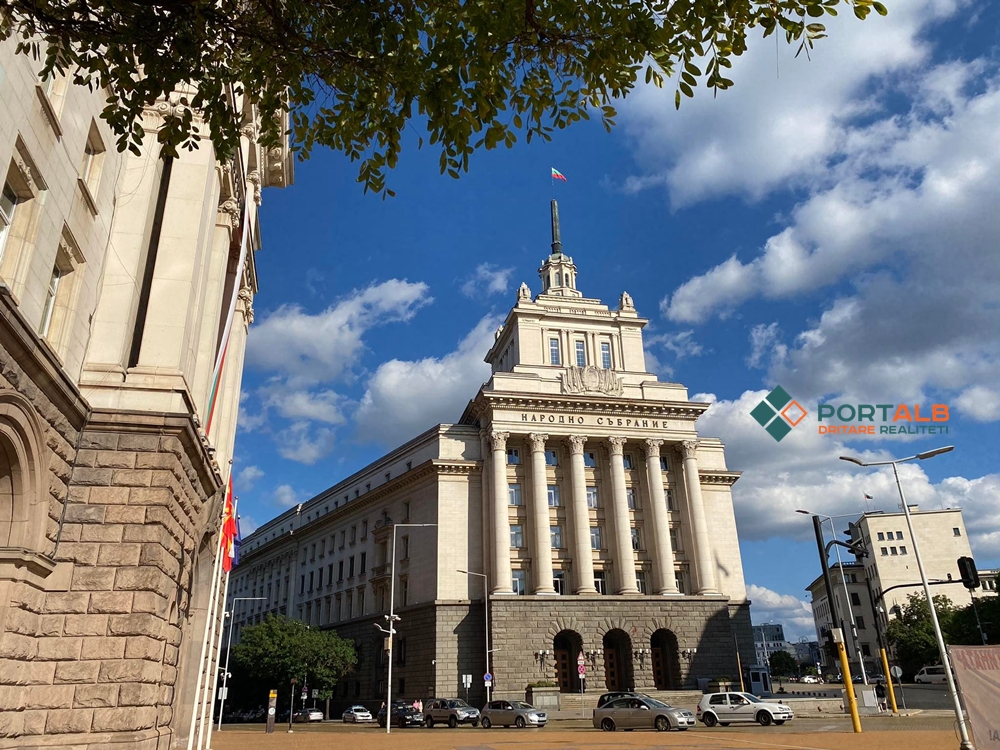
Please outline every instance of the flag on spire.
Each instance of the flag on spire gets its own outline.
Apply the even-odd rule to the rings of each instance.
[[[566,182],[567,178],[563,174],[553,167],[551,169],[551,178],[554,180],[560,180]]]
[[[235,542],[238,531],[233,503],[232,484],[231,475],[228,484],[221,528],[222,564],[223,570],[227,573],[231,570],[235,553]]]
[[[864,495],[865,499],[869,500],[873,500],[874,499],[873,496],[869,495],[866,492]]]

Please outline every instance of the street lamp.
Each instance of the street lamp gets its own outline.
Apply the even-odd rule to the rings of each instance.
[[[232,600],[232,606],[229,612],[225,612],[225,616],[229,621],[229,630],[227,644],[227,649],[225,666],[223,672],[222,696],[220,701],[219,712],[219,721],[218,730],[221,731],[224,704],[227,697],[227,683],[229,675],[229,661],[230,657],[234,615],[236,602],[243,601],[266,601],[266,597],[237,597]]]
[[[927,601],[940,655],[955,713],[961,739],[960,746],[961,750],[973,750],[965,718],[951,668],[950,662],[934,604],[929,582],[924,568],[917,538],[914,532],[912,520],[899,477],[897,464],[917,460],[924,460],[954,450],[954,445],[916,454],[909,457],[884,461],[873,461],[867,462],[851,456],[843,456],[839,458],[862,467],[870,467],[891,465],[911,540],[914,555]]]
[[[489,584],[487,574],[460,569],[456,571],[471,576],[482,577],[484,580],[484,597],[485,619],[486,636],[485,641],[485,660],[486,674],[491,675],[490,666],[490,641],[489,618]],[[491,691],[491,684],[486,685],[486,697],[487,705],[490,701]]]
[[[394,614],[395,566],[395,559],[396,531],[401,528],[437,527],[439,524],[429,523],[404,523],[400,524],[393,524],[391,552],[390,579],[390,612],[385,617],[388,623],[388,628],[383,628],[376,623],[373,625],[388,636],[388,667],[386,713],[386,734],[391,733],[391,722],[392,663],[393,638],[395,631],[394,624],[402,619]]]

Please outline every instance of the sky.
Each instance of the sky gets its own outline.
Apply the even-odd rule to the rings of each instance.
[[[434,424],[456,420],[490,372],[482,360],[522,281],[539,293],[538,266],[549,251],[549,199],[559,199],[564,251],[574,257],[583,294],[612,304],[627,290],[649,323],[645,330],[647,367],[661,379],[685,384],[693,398],[713,402],[697,424],[700,434],[724,440],[729,468],[743,472],[732,490],[754,622],[783,622],[788,638],[815,637],[805,588],[819,571],[811,522],[797,507],[835,516],[871,509],[896,510],[898,500],[890,473],[837,461],[845,452],[877,460],[954,443],[956,451],[900,469],[908,501],[924,508],[962,507],[979,567],[1000,565],[1000,481],[995,434],[1000,418],[1000,140],[1000,6],[954,0],[895,0],[887,17],[861,22],[842,12],[807,60],[782,44],[756,39],[731,72],[736,87],[715,97],[702,89],[675,112],[672,90],[640,85],[618,108],[618,123],[609,135],[598,122],[575,124],[552,139],[474,155],[460,180],[440,175],[433,147],[408,148],[387,180],[395,199],[362,194],[354,165],[338,154],[322,151],[297,164],[294,187],[264,192],[256,319],[250,330],[233,475],[244,532],[323,490]],[[818,403],[948,404],[947,436],[834,436],[817,434]],[[782,442],[775,442],[748,414],[779,383],[809,414]],[[569,181],[551,185],[551,166]]]

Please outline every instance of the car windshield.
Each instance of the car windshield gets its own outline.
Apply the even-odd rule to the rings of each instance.
[[[750,703],[762,703],[762,701],[754,695],[745,693],[740,693],[740,695],[747,699]]]
[[[531,709],[534,707],[530,704],[525,702],[517,701],[512,701],[511,704],[514,709]]]
[[[465,701],[459,699],[457,700],[452,700],[448,702],[448,708],[462,708],[469,707]]]
[[[646,698],[645,701],[646,704],[654,708],[671,708],[670,705],[655,699],[651,698]]]

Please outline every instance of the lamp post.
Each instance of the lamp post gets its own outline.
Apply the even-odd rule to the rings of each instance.
[[[489,584],[487,574],[465,570],[457,569],[457,572],[472,576],[480,577],[484,579],[484,599],[486,636],[485,641],[485,664],[486,674],[492,674],[490,670],[490,652],[489,607]],[[487,705],[490,701],[491,693],[491,685],[486,685],[486,697]]]
[[[375,627],[387,635],[388,639],[388,666],[386,712],[386,734],[391,733],[391,724],[392,663],[393,637],[396,631],[394,625],[400,618],[394,614],[395,568],[395,559],[396,531],[401,528],[437,527],[439,524],[429,523],[403,523],[401,524],[393,524],[392,536],[390,574],[390,603],[389,614],[385,616],[388,624],[387,630],[376,623]]]
[[[912,544],[914,555],[927,601],[939,651],[955,713],[961,740],[960,745],[961,750],[973,750],[973,745],[970,739],[966,722],[954,678],[952,674],[950,661],[934,604],[928,579],[924,568],[917,538],[914,532],[912,520],[899,477],[897,464],[918,460],[924,460],[954,450],[954,446],[947,446],[923,452],[904,458],[873,462],[866,462],[852,456],[843,456],[839,458],[862,467],[891,466],[894,476]]]
[[[224,704],[227,697],[227,684],[229,673],[229,663],[231,648],[234,615],[236,602],[243,601],[267,601],[266,597],[237,597],[232,600],[232,607],[225,615],[229,622],[229,630],[228,634],[226,658],[225,666],[223,670],[223,676],[222,695],[219,708],[219,720],[218,729],[221,730]]]

